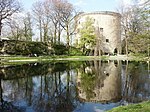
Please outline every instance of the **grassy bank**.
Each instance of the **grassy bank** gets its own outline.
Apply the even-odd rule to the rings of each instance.
[[[1,63],[5,65],[16,64],[30,63],[31,61],[31,63],[34,62],[47,62],[64,60],[65,62],[65,60],[68,61],[66,60],[75,61],[80,61],[91,60],[98,59],[96,60],[102,59],[106,59],[106,57],[101,57],[85,56],[46,56],[32,57],[16,56],[1,56],[0,59],[1,59]]]
[[[148,102],[144,102],[137,104],[131,104],[127,106],[121,106],[114,108],[113,109],[108,111],[109,112],[150,112],[150,101],[146,101]]]
[[[12,63],[16,63],[20,62],[18,63],[22,62],[20,63],[31,62],[40,62],[47,61],[66,60],[76,61],[77,60],[81,61],[88,60],[122,60],[137,61],[147,61],[150,59],[146,57],[142,57],[130,56],[128,57],[124,55],[120,55],[118,56],[46,56],[32,57],[16,56],[0,56],[1,62],[4,64]]]

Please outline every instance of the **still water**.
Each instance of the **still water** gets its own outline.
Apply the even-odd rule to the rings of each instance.
[[[98,61],[64,61],[45,63],[36,63],[20,65],[0,67],[0,111],[12,110],[12,112],[103,112],[111,109],[120,105],[126,105],[129,103],[138,103],[150,99],[150,80],[149,65],[144,62],[135,62],[113,61]]]

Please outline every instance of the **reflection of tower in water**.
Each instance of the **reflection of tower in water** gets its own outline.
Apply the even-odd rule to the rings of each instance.
[[[116,66],[120,63],[118,62],[111,61],[107,62],[95,61],[90,63],[94,63],[90,65],[92,65],[92,66],[85,68],[85,73],[84,75],[87,75],[86,73],[91,72],[95,77],[95,78],[93,82],[94,88],[91,88],[92,93],[93,91],[94,96],[89,98],[87,98],[88,96],[86,95],[88,95],[87,91],[84,91],[82,84],[82,76],[83,74],[80,71],[77,78],[77,80],[78,94],[79,98],[83,100],[95,102],[103,102],[114,101],[112,102],[119,101],[121,98],[121,81],[120,70],[120,66]]]

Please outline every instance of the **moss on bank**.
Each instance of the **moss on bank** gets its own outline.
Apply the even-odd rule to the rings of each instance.
[[[147,102],[143,102],[138,104],[131,104],[127,106],[121,106],[114,108],[113,109],[108,111],[109,112],[150,112],[150,101],[145,101]]]

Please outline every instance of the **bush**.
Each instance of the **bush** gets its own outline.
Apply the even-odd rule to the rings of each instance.
[[[30,56],[34,56],[35,53],[37,56],[42,55],[69,55],[73,56],[76,55],[80,56],[83,55],[81,51],[78,49],[74,47],[70,47],[68,48],[64,45],[63,44],[59,45],[56,44],[50,45],[48,43],[38,42],[20,41],[12,40],[3,40],[1,44],[0,45],[0,49],[2,49],[4,45],[5,47],[4,52],[2,53],[13,55],[19,55]]]
[[[2,41],[3,45],[2,47],[1,45],[1,50],[5,43],[5,46],[4,53],[12,55],[28,55],[26,56],[35,54],[40,55],[47,55],[51,54],[52,50],[50,48],[49,50],[49,45],[47,43],[37,42],[20,41],[13,40],[4,40]]]
[[[56,44],[52,45],[52,47],[54,50],[53,54],[58,55],[67,55],[68,53],[68,48],[66,46],[62,45],[59,45]]]
[[[80,49],[74,47],[70,47],[69,51],[69,55],[72,56],[82,56],[83,54],[80,50]]]

